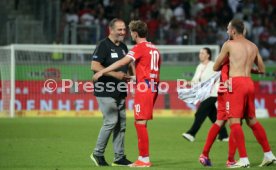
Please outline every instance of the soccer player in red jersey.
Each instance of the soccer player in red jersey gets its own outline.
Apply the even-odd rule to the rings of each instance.
[[[118,61],[106,68],[98,72],[93,76],[93,80],[95,81],[105,73],[115,70],[120,67],[129,63],[135,60],[136,76],[136,88],[134,102],[134,109],[135,125],[138,139],[138,143],[139,155],[138,160],[134,162],[131,166],[134,167],[149,167],[152,165],[149,158],[149,143],[147,125],[147,121],[153,119],[153,108],[158,95],[158,88],[160,71],[161,59],[160,53],[156,46],[150,42],[146,40],[147,33],[148,31],[146,23],[139,20],[135,21],[130,21],[129,27],[131,34],[132,39],[137,43],[127,54],[124,58]]]
[[[259,54],[258,49],[255,44],[246,39],[243,34],[244,28],[243,21],[237,19],[233,19],[229,24],[227,28],[227,32],[231,40],[224,43],[224,44],[214,66],[214,70],[218,71],[223,63],[228,57],[229,61],[229,76],[232,82],[231,87],[231,91],[228,92],[226,96],[226,104],[225,102],[226,111],[230,124],[231,133],[230,134],[230,138],[232,137],[237,148],[239,153],[240,157],[239,161],[229,167],[234,168],[249,167],[250,164],[248,159],[246,150],[245,145],[244,134],[240,123],[242,118],[246,119],[247,123],[252,130],[256,138],[263,148],[264,153],[264,157],[263,161],[259,166],[265,166],[276,163],[276,159],[270,149],[265,130],[262,126],[257,120],[255,115],[254,94],[254,85],[250,75],[252,71],[253,66],[254,62],[258,67],[257,72],[264,72],[264,65],[262,60]]]
[[[225,83],[228,81],[229,75],[229,59],[226,59],[228,60],[224,62],[221,67],[220,88],[218,92],[218,97],[217,120],[211,127],[208,133],[206,141],[204,147],[203,151],[199,158],[200,163],[205,166],[211,166],[211,161],[209,157],[209,153],[211,148],[218,133],[222,125],[223,125],[227,122],[228,118],[227,117],[225,104],[226,100],[225,97],[227,94],[228,90],[232,90],[227,88],[229,84],[230,83]],[[252,126],[249,120],[247,120],[248,126],[251,128],[254,135],[262,147],[264,152],[264,159],[260,166],[267,166],[272,164],[276,162],[275,158],[273,154],[270,150],[266,136],[266,134],[262,126],[258,123]],[[237,162],[234,159],[235,152],[236,150],[236,146],[230,133],[229,142],[228,159],[225,166],[230,167]],[[258,69],[252,68],[250,73],[257,74],[263,74],[264,72],[263,71]],[[256,59],[261,60],[262,57],[261,57],[259,53]],[[243,35],[246,35],[246,30],[244,29]]]
[[[211,127],[208,133],[206,141],[204,146],[203,151],[199,158],[200,163],[205,166],[211,166],[211,161],[209,157],[209,153],[212,146],[217,135],[218,135],[219,131],[223,125],[227,122],[228,118],[226,112],[225,102],[226,102],[225,96],[227,95],[228,90],[232,90],[227,88],[229,84],[228,82],[227,84],[228,79],[229,67],[229,60],[228,60],[223,63],[223,64],[221,68],[220,87],[218,91],[218,101],[217,116],[217,120]],[[268,143],[266,137],[265,132],[263,133],[262,131],[263,127],[258,124],[254,126],[250,126],[250,124],[248,124],[257,140],[257,141],[261,141],[263,142],[259,142],[263,149],[265,155],[270,152],[270,150],[267,144]],[[229,142],[228,159],[225,166],[230,167],[236,163],[234,157],[236,150],[236,146],[233,140],[233,138],[230,133]],[[271,156],[265,156],[265,158],[260,166],[266,166],[271,164],[272,163],[276,162],[273,155]],[[263,74],[263,72],[260,72],[258,69],[252,68],[251,73],[256,74]],[[257,58],[262,58],[259,53]]]
[[[225,96],[228,90],[228,80],[229,64],[229,60],[228,60],[223,63],[221,70],[220,84],[219,88],[218,93],[218,98],[217,103],[218,101],[217,114],[217,119],[215,123],[213,124],[209,130],[206,141],[204,146],[203,151],[199,158],[199,161],[202,165],[207,166],[212,166],[211,161],[209,158],[209,153],[212,146],[220,130],[224,125],[228,119],[225,108]],[[233,138],[229,137],[229,148],[228,159],[226,163],[227,166],[235,163],[234,157],[236,148],[234,143]]]

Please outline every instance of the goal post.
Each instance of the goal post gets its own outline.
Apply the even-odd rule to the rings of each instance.
[[[91,56],[96,46],[94,45],[64,45],[24,44],[15,44],[12,45],[0,47],[0,72],[1,80],[0,117],[33,116],[51,116],[84,114],[89,115],[93,113],[93,111],[98,109],[97,103],[92,92],[86,93],[80,85],[91,81],[92,72],[90,68]],[[178,78],[183,78],[183,73],[185,78],[189,78],[190,74],[199,62],[198,57],[199,50],[205,47],[209,47],[212,51],[214,58],[219,54],[219,46],[215,45],[158,45],[157,47],[162,55],[161,80],[170,81],[174,81]],[[52,79],[56,83],[55,92],[48,92],[45,88],[45,82]],[[73,85],[64,92],[61,88],[63,80],[68,80],[69,85]],[[166,103],[162,102],[158,107],[162,108],[166,108]],[[131,102],[128,103],[128,109],[131,109]],[[129,49],[133,46],[128,46]]]
[[[15,52],[14,47],[15,46],[11,45],[10,46],[0,47],[0,71],[1,83],[0,88],[1,86],[1,99],[0,106],[1,108],[0,117],[5,116],[7,116],[14,117],[15,115],[14,105],[15,101],[15,68],[16,70],[15,63]]]

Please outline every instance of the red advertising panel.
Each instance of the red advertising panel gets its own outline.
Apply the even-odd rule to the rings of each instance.
[[[75,111],[87,110],[88,111],[93,111],[98,109],[98,105],[96,99],[93,94],[93,83],[88,81],[73,82],[70,80],[66,80],[54,82],[47,84],[43,81],[38,81],[16,81],[16,89],[15,91],[16,95],[15,108],[17,112],[23,110],[28,111],[35,110],[50,111],[54,110]],[[196,109],[196,106],[187,104],[179,99],[176,91],[177,87],[181,86],[181,83],[174,81],[166,81],[159,84],[159,95],[155,105],[155,109],[187,110],[190,111]],[[270,117],[276,117],[276,82],[266,81],[261,81],[259,82],[255,82],[256,97],[255,102],[256,109],[267,110],[269,113]],[[133,110],[133,96],[129,93],[127,100],[127,109]],[[8,85],[1,89],[1,96],[4,95],[9,96],[10,90]],[[1,97],[1,111],[4,104]]]

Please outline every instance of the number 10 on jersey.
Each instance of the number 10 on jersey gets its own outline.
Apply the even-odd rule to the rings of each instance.
[[[158,65],[159,61],[159,54],[157,50],[152,50],[150,51],[151,59],[151,70],[158,71],[159,69]]]

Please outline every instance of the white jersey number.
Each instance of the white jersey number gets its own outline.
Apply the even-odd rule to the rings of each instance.
[[[151,59],[151,70],[158,71],[159,69],[158,65],[159,61],[159,54],[157,50],[152,50],[150,51]]]
[[[134,104],[135,110],[136,113],[140,113],[140,104],[136,104],[135,106]]]

